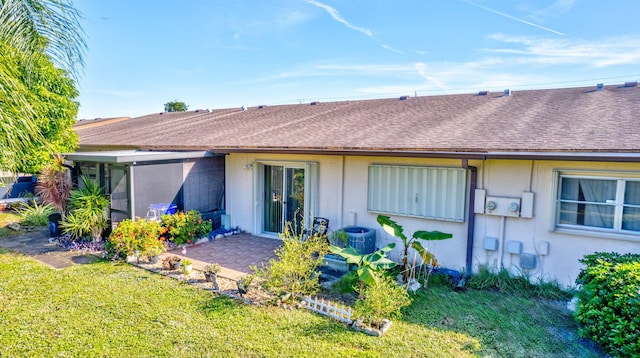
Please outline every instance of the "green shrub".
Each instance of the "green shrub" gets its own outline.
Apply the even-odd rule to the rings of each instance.
[[[20,221],[22,225],[29,226],[48,226],[48,216],[54,212],[55,208],[50,204],[43,204],[39,205],[34,199],[30,204],[25,205],[16,210],[16,212],[20,217]]]
[[[306,295],[313,295],[319,291],[319,274],[317,270],[323,262],[324,255],[328,250],[327,238],[323,235],[315,235],[307,237],[293,229],[291,223],[287,221],[284,232],[280,236],[284,244],[274,252],[278,259],[271,259],[268,264],[256,270],[255,276],[260,279],[261,286],[278,297],[283,297],[288,294],[293,299]]]
[[[87,235],[91,235],[92,239],[100,241],[102,233],[108,226],[107,212],[106,210],[109,204],[109,200],[102,189],[99,184],[83,176],[81,177],[84,187],[72,190],[68,202],[68,207],[69,213],[63,220],[61,227],[63,231],[77,238],[82,238]]]
[[[576,283],[583,285],[578,294],[579,299],[575,315],[576,319],[581,325],[579,332],[581,336],[591,338],[612,354],[618,356],[633,356],[640,351],[640,254],[595,253],[586,256],[579,261],[587,266],[579,273]]]
[[[164,237],[160,237],[166,230],[157,222],[140,219],[135,222],[129,219],[125,219],[113,230],[105,244],[105,248],[110,255],[116,259],[124,259],[128,256],[134,255],[138,251],[140,256],[153,257],[165,251],[166,249],[163,243]]]
[[[349,294],[356,293],[359,289],[358,282],[359,284],[359,279],[357,275],[356,271],[350,271],[345,274],[331,286],[331,290],[344,294]]]
[[[365,287],[360,297],[355,303],[354,312],[355,317],[360,318],[366,323],[374,325],[378,325],[385,319],[400,317],[402,308],[411,304],[411,299],[405,288],[398,285],[392,278],[382,275],[376,279],[374,284],[368,285]]]
[[[197,210],[192,210],[187,212],[179,212],[173,215],[166,214],[161,216],[163,226],[167,228],[168,239],[177,245],[190,244],[196,241],[200,238],[207,235],[212,229],[212,225],[211,220],[203,220],[201,215]]]

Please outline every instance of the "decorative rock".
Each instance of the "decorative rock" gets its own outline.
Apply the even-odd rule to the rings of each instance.
[[[573,297],[572,299],[567,302],[567,309],[571,312],[575,312],[576,310],[576,306],[578,302],[578,298],[577,297]]]
[[[380,330],[381,334],[387,333],[386,332],[391,326],[392,322],[390,320],[386,319],[382,321],[382,326]]]
[[[421,284],[415,279],[409,279],[409,282],[406,284],[407,290],[408,291],[412,293],[416,292],[421,286]]]
[[[193,241],[189,246],[191,246],[203,243],[209,241],[208,237],[204,237]]]
[[[364,324],[361,318],[353,322],[352,327],[355,331],[361,332],[373,336],[378,337],[385,333],[390,327],[392,323],[391,321],[386,319],[381,322],[381,328],[379,329],[364,325]]]
[[[6,226],[9,228],[16,231],[20,231],[21,229],[21,225],[19,223],[13,222],[11,223],[10,223]]]

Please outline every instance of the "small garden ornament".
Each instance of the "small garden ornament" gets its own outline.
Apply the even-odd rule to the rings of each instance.
[[[211,265],[206,265],[204,268],[203,273],[207,282],[212,282],[213,289],[215,290],[219,290],[219,286],[217,280],[217,276],[220,270],[220,266],[217,264],[209,264]]]

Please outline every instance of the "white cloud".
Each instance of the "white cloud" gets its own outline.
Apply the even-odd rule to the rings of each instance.
[[[306,0],[306,2],[313,5],[323,9],[336,21],[342,24],[351,29],[361,33],[365,35],[370,38],[373,38],[373,31],[369,29],[361,27],[356,26],[352,24],[343,18],[336,9],[328,5],[322,3],[315,0]]]
[[[541,39],[530,37],[517,37],[500,34],[494,34],[489,37],[500,42],[513,44],[519,47],[514,48],[482,49],[486,52],[521,56],[520,61],[531,63],[558,64],[580,64],[598,68],[616,65],[631,65],[640,64],[640,36],[622,36],[602,39],[598,41],[572,40],[562,39]]]
[[[415,69],[413,65],[407,64],[346,64],[328,64],[310,64],[299,68],[278,73],[258,79],[252,82],[267,82],[275,80],[318,77],[345,76],[352,75],[373,76],[371,77],[415,73]]]
[[[540,22],[546,18],[559,16],[571,10],[575,4],[576,0],[557,0],[551,5],[541,10],[536,11],[529,16],[532,20]]]
[[[301,10],[296,8],[277,7],[277,9],[266,4],[262,3],[254,11],[244,14],[236,15],[223,19],[232,33],[231,37],[235,40],[239,40],[246,36],[254,37],[263,35],[270,32],[287,30],[300,24],[308,20],[310,16]]]

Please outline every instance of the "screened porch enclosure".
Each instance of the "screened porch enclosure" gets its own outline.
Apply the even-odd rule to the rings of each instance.
[[[197,210],[203,213],[203,217],[220,219],[220,215],[224,210],[224,157],[205,152],[190,153],[125,151],[119,152],[74,153],[66,157],[75,161],[73,175],[77,183],[80,176],[85,176],[101,185],[110,198],[109,215],[112,228],[125,219],[146,218],[151,205],[162,204],[175,204],[179,210]]]

